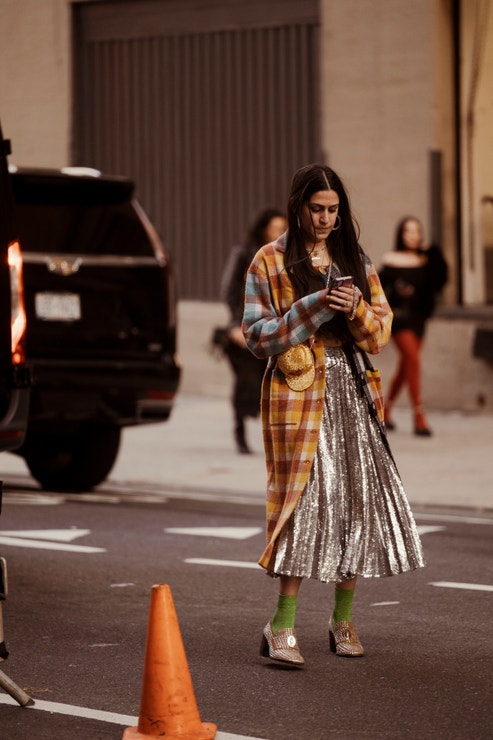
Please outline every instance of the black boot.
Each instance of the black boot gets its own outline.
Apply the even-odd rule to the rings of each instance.
[[[240,454],[251,454],[251,451],[246,441],[245,435],[245,431],[244,420],[240,418],[236,420],[235,433],[235,440],[237,445],[237,449]]]

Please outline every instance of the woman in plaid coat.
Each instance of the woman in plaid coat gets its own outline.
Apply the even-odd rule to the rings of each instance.
[[[259,249],[247,272],[243,329],[247,345],[257,357],[269,358],[263,382],[261,408],[267,471],[267,546],[259,561],[269,574],[280,577],[280,591],[275,613],[264,629],[261,652],[264,656],[297,666],[303,665],[294,625],[299,587],[304,577],[335,583],[335,603],[329,625],[330,648],[339,655],[358,656],[364,652],[350,617],[357,576],[388,576],[424,566],[420,540],[403,487],[385,438],[380,380],[365,353],[378,354],[390,339],[392,315],[374,267],[360,246],[344,184],[333,170],[323,165],[307,165],[294,174],[288,205],[288,230],[278,240]]]

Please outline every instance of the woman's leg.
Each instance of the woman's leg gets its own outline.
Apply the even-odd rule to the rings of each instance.
[[[414,412],[414,416],[415,432],[420,433],[429,432],[427,425],[422,402],[421,389],[421,351],[423,340],[412,331],[406,330],[401,332],[396,333],[393,338],[399,350],[404,369],[405,381],[408,386],[410,397]]]
[[[404,360],[406,382],[408,386],[410,398],[414,412],[414,422],[416,434],[429,434],[422,401],[421,388],[421,351],[423,340],[412,331],[406,330],[396,334],[394,338],[399,347],[402,356]]]
[[[280,576],[280,589],[276,611],[272,619],[264,628],[260,650],[262,656],[298,667],[304,665],[304,660],[299,651],[298,642],[294,628],[296,612],[296,605],[298,593],[303,578]]]
[[[276,610],[271,621],[272,629],[274,634],[282,628],[294,628],[295,624],[297,600],[299,589],[303,578],[280,575],[280,588]]]
[[[364,650],[361,644],[351,619],[352,615],[352,605],[357,578],[355,576],[353,579],[335,584],[335,597],[334,608],[329,628],[329,641],[330,649],[338,655],[348,657],[355,657],[364,655]]]
[[[281,575],[280,578],[280,593],[286,595],[297,596],[303,579],[302,577],[298,577]]]
[[[422,341],[413,331],[405,330],[395,334],[394,340],[400,352],[403,369],[404,379],[409,388],[409,392],[413,407],[421,405],[421,363],[420,352]]]
[[[398,353],[398,360],[396,369],[390,383],[389,390],[385,400],[385,422],[388,428],[389,429],[393,429],[394,425],[391,418],[391,408],[399,394],[404,384],[406,379],[405,358],[402,353],[397,342],[395,342]]]
[[[234,433],[237,450],[240,454],[252,454],[246,439],[245,418],[241,414],[235,406],[235,422]]]
[[[231,400],[234,413],[234,437],[237,449],[240,454],[250,454],[251,451],[248,445],[246,437],[245,420],[248,410],[245,406],[245,357],[247,362],[251,353],[247,350],[242,348],[234,341],[229,341],[226,352],[233,372],[234,380],[232,396]]]
[[[343,621],[351,622],[352,613],[352,605],[357,578],[357,577],[347,581],[340,582],[335,585],[334,593],[335,599],[334,608],[332,616],[332,620],[334,624]]]
[[[390,383],[388,395],[388,401],[391,405],[395,401],[399,394],[406,379],[405,358],[402,354],[397,342],[395,343],[399,353],[398,361],[396,369]]]

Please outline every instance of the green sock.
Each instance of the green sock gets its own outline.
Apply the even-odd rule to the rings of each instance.
[[[297,602],[297,596],[294,596],[279,594],[277,606],[275,613],[271,621],[272,629],[274,634],[283,628],[294,628]]]
[[[352,609],[352,605],[354,594],[354,590],[339,589],[336,585],[334,593],[335,597],[334,609],[332,615],[333,624],[343,621],[351,621]]]

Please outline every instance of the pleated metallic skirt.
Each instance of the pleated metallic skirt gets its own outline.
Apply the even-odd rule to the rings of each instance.
[[[388,576],[416,569],[425,565],[420,539],[398,471],[382,439],[377,423],[370,414],[366,400],[360,396],[346,356],[341,348],[325,348],[326,388],[324,410],[317,450],[308,482],[290,519],[278,538],[271,575],[289,575],[316,579],[325,582],[340,582],[357,576],[372,577]]]

